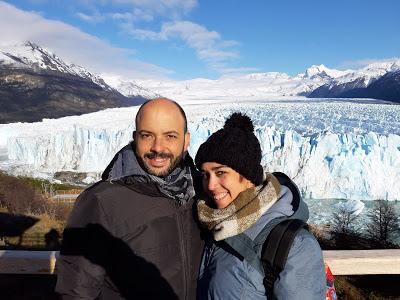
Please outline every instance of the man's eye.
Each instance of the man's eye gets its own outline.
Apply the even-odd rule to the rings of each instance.
[[[167,135],[167,138],[170,139],[175,139],[178,137],[175,135]]]
[[[149,137],[152,135],[149,134],[142,134],[139,136],[143,139],[151,138]]]

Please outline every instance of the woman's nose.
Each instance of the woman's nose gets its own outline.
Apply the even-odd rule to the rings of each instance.
[[[218,185],[217,180],[215,177],[216,176],[210,176],[208,182],[208,187],[207,185],[208,190],[212,191],[215,190],[216,186]]]

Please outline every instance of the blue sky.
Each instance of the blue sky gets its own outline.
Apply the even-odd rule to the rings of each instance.
[[[148,76],[162,76],[174,79],[208,78],[213,79],[234,74],[277,71],[293,75],[303,72],[313,64],[322,64],[335,69],[358,68],[370,62],[400,57],[400,1],[392,0],[372,1],[368,0],[304,1],[230,0],[125,0],[74,1],[29,0],[23,1],[0,1],[0,24],[2,40],[29,39],[53,50],[56,54],[100,72],[121,71],[124,67],[132,70],[124,76],[141,76],[147,72]],[[9,20],[5,22],[5,16],[9,16]]]

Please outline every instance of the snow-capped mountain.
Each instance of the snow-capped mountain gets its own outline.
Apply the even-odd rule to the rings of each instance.
[[[301,76],[303,75],[304,78],[316,79],[318,78],[323,79],[327,79],[329,80],[341,77],[351,72],[352,72],[352,70],[340,71],[334,69],[330,69],[325,66],[322,64],[320,65],[314,65],[307,69],[305,73],[304,74],[300,74],[297,76]]]
[[[107,84],[115,89],[125,96],[128,97],[141,96],[148,99],[152,99],[156,98],[161,97],[161,95],[153,92],[140,86],[133,80],[130,81],[122,79],[121,77],[117,75],[113,75],[103,74],[102,77]]]
[[[100,76],[93,74],[80,66],[67,63],[52,53],[31,42],[27,42],[20,45],[0,45],[0,123],[23,121],[38,121],[44,118],[53,118],[92,112],[107,108],[137,105],[144,102],[146,98],[139,95],[126,97],[104,82]]]
[[[199,78],[195,79],[179,81],[169,80],[136,80],[139,85],[164,96],[181,101],[221,100],[240,101],[253,101],[265,99],[306,95],[326,82],[321,80],[298,77],[291,77],[284,73],[272,72],[266,73],[259,73],[231,76],[224,76],[215,80]]]
[[[198,78],[189,80],[126,79],[118,75],[104,74],[100,76],[92,73],[83,67],[68,63],[49,51],[29,41],[23,44],[8,46],[0,45],[0,114],[0,123],[23,121],[37,121],[41,119],[83,114],[107,108],[136,105],[148,99],[163,96],[182,102],[215,101],[256,101],[268,99],[280,100],[286,98],[300,97],[371,98],[400,102],[399,82],[397,72],[400,68],[400,60],[371,64],[361,69],[340,71],[321,65],[313,65],[303,73],[293,76],[278,72],[271,72],[223,76],[216,80]]]
[[[361,69],[347,72],[341,76],[334,78],[330,81],[312,91],[308,96],[312,98],[328,97],[349,98],[355,97],[370,98],[374,98],[391,101],[400,102],[400,93],[397,92],[400,88],[399,86],[394,85],[391,90],[381,91],[375,90],[373,83],[379,80],[386,75],[391,76],[390,74],[394,73],[400,69],[400,60],[394,60],[394,61],[379,63],[373,63]],[[390,94],[391,96],[387,98],[386,94]]]
[[[81,66],[67,63],[50,51],[43,48],[32,42],[25,42],[24,44],[4,45],[0,45],[0,64],[5,64],[11,67],[27,68],[35,70],[39,70],[39,69],[51,71],[57,71],[62,73],[80,77],[91,81],[100,86],[105,90],[112,91],[113,89],[105,83],[102,78],[90,72]]]
[[[246,74],[247,75],[224,76],[218,79],[213,80],[200,78],[182,81],[166,80],[136,80],[136,83],[158,94],[181,101],[221,100],[240,101],[254,101],[266,99],[299,96],[312,97],[343,97],[343,92],[351,91],[360,88],[365,88],[384,75],[394,71],[400,69],[400,65],[399,61],[393,61],[384,63],[374,63],[358,70],[346,70],[342,71],[328,68],[323,65],[313,65],[304,72],[294,76],[290,76],[285,73],[273,72]],[[372,98],[373,93],[369,90],[361,96],[364,98]],[[377,99],[389,100],[393,101],[382,96]]]

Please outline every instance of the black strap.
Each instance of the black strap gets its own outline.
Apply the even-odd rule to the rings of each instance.
[[[297,219],[288,219],[279,223],[273,228],[263,244],[261,255],[261,259],[264,269],[265,276],[263,281],[266,291],[267,299],[273,299],[273,287],[275,282],[278,277],[280,272],[284,269],[288,255],[294,239],[296,235],[301,228],[305,227],[306,223],[304,221]]]

